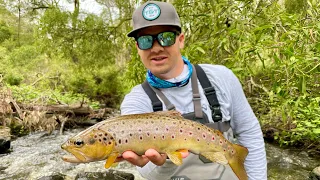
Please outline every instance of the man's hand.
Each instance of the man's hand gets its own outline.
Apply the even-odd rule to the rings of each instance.
[[[148,149],[145,153],[144,155],[140,156],[131,151],[125,151],[122,155],[122,157],[117,158],[117,162],[124,160],[128,161],[129,162],[134,165],[141,167],[145,166],[149,161],[158,166],[160,166],[164,164],[166,162],[167,156],[166,154],[161,154],[156,151],[157,150],[152,149]],[[189,153],[187,152],[181,152],[183,158],[187,157]]]

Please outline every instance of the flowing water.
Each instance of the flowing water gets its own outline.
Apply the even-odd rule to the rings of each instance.
[[[73,135],[81,131],[81,129],[73,129],[75,130],[66,131],[63,135],[59,135],[58,131],[54,131],[52,135],[47,135],[43,132],[31,134],[12,141],[12,153],[0,155],[0,180],[19,179],[37,179],[44,176],[49,176],[56,173],[60,173],[66,175],[68,179],[74,179],[78,172],[103,172],[107,171],[104,167],[104,161],[81,164],[73,164],[62,161],[61,157],[66,154],[60,147],[60,145]],[[284,149],[268,144],[266,144],[268,160],[268,179],[273,180],[300,180],[307,179],[311,170],[320,165],[320,159],[309,157],[306,152],[294,150]],[[122,161],[118,166],[112,169],[119,170],[133,174],[137,180],[143,179],[132,165]]]

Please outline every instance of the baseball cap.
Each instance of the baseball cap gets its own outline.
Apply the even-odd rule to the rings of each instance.
[[[147,2],[137,8],[134,12],[132,18],[133,26],[133,30],[126,35],[129,37],[134,37],[138,31],[144,28],[152,26],[161,25],[165,25],[176,26],[181,32],[181,25],[179,16],[176,11],[173,5],[169,3],[156,1],[147,1]]]

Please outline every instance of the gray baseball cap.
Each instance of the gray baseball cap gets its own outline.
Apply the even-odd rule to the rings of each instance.
[[[169,3],[156,1],[147,1],[147,2],[137,8],[134,12],[132,18],[133,26],[133,30],[126,35],[129,37],[134,37],[138,31],[144,28],[152,26],[161,25],[165,25],[176,26],[181,32],[181,25],[179,16],[176,11],[173,5]]]

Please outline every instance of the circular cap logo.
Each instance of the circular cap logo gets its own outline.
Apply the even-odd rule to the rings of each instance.
[[[143,17],[147,20],[151,21],[156,19],[160,16],[161,12],[160,7],[158,5],[151,3],[153,4],[147,4],[149,5],[145,6],[142,12]]]

